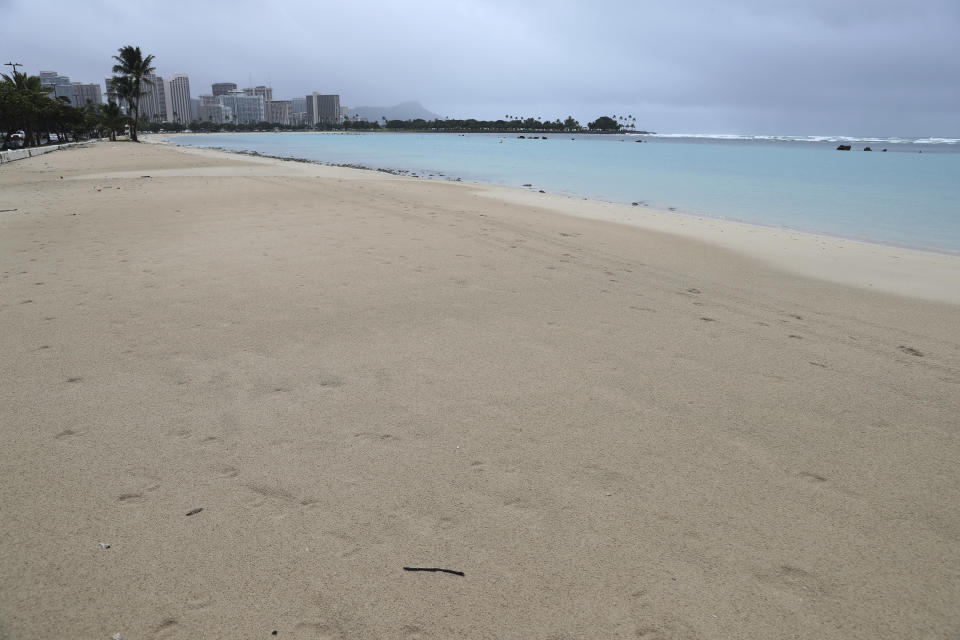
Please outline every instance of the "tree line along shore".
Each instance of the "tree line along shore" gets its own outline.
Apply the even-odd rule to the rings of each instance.
[[[265,121],[241,124],[194,121],[189,124],[170,122],[157,123],[141,120],[139,130],[145,133],[200,132],[300,131],[386,131],[468,133],[625,133],[650,134],[654,132],[630,128],[609,116],[602,116],[584,126],[570,116],[565,120],[541,120],[533,118],[510,120],[491,120],[440,118],[429,120],[422,119],[373,121],[347,119],[340,124],[322,123],[315,125],[287,125]]]

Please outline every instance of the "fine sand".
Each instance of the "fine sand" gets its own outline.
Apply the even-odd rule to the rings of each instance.
[[[146,144],[100,143],[3,165],[0,177],[0,639],[272,638],[958,638],[960,627],[960,259],[538,194]],[[464,574],[404,571],[404,566],[461,570]]]

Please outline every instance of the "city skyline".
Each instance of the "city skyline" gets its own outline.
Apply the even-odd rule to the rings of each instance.
[[[262,85],[240,88],[238,84],[230,82],[212,82],[210,93],[193,93],[190,87],[189,74],[180,73],[165,77],[155,72],[145,76],[139,110],[141,118],[151,121],[175,122],[185,125],[197,120],[220,124],[230,122],[241,124],[264,122],[287,125],[331,123],[339,124],[346,115],[346,107],[341,107],[339,94],[325,94],[315,91],[291,98],[274,100],[272,87]],[[66,97],[72,106],[79,107],[87,103],[102,104],[112,99],[111,76],[104,76],[102,92],[96,83],[74,82],[69,75],[49,70],[44,70],[37,73],[23,72],[40,77],[42,86],[50,88],[50,98]],[[316,101],[318,97],[324,99],[325,106],[321,114]]]
[[[173,122],[186,125],[196,121],[216,123],[254,124],[262,122],[285,125],[320,124],[340,124],[346,114],[346,108],[340,109],[339,95],[321,94],[315,91],[300,98],[273,100],[272,88],[263,86],[239,88],[236,83],[223,82],[213,83],[209,94],[201,93],[195,95],[191,92],[188,74],[176,74],[166,78],[156,73],[146,74],[142,87],[139,109],[141,119],[151,122]],[[90,103],[103,104],[112,99],[112,76],[104,77],[102,92],[98,84],[73,82],[69,76],[50,70],[38,72],[42,85],[49,89],[51,98],[67,98],[72,106],[77,107]],[[318,97],[329,103],[322,114],[317,115],[316,101]],[[312,95],[314,99],[312,111],[306,106]],[[127,106],[120,101],[122,109]]]

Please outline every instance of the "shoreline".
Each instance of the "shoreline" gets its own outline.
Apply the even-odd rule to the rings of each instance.
[[[401,170],[329,163],[300,158],[275,156],[249,151],[237,151],[177,144],[153,135],[145,138],[145,142],[170,146],[188,153],[199,152],[221,153],[234,156],[385,174],[399,178],[460,184],[499,199],[527,206],[548,208],[562,214],[629,226],[687,237],[733,251],[794,274],[858,288],[931,301],[960,305],[960,290],[953,284],[960,275],[960,253],[872,242],[683,212],[633,206],[622,203],[478,182],[464,182],[458,179],[412,176]]]

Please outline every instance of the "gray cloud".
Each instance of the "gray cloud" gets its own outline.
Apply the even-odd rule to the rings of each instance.
[[[82,81],[101,81],[117,48],[130,42],[156,55],[160,74],[189,73],[194,94],[206,91],[215,80],[272,85],[278,98],[318,91],[341,93],[344,105],[385,105],[416,98],[440,115],[494,118],[506,114],[591,119],[601,114],[634,114],[642,127],[665,131],[928,136],[960,137],[960,4],[954,0],[756,0],[647,2],[602,0],[592,2],[477,0],[425,0],[415,3],[356,0],[350,3],[294,1],[162,2],[0,0],[6,26],[0,57],[24,62],[31,73],[50,68]]]

